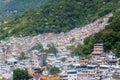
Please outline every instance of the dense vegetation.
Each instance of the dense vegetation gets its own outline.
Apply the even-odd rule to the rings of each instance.
[[[47,2],[49,0],[0,0],[0,20],[10,17],[13,17],[25,11],[26,9],[39,7]]]
[[[7,24],[3,25],[1,29],[0,30],[0,37],[13,36],[18,36],[16,37],[23,36],[31,36],[36,35],[40,33],[51,32],[59,33],[60,32],[65,32],[70,30],[76,27],[79,27],[87,23],[89,23],[95,20],[95,19],[105,15],[105,14],[109,14],[108,13],[116,10],[116,8],[118,8],[120,4],[118,1],[119,0],[54,0],[54,2],[45,6],[41,8],[31,9],[27,11],[23,14],[17,17],[13,20]]]
[[[30,75],[29,75],[27,70],[22,70],[18,68],[14,70],[13,73],[13,80],[29,80],[31,78]]]
[[[113,17],[112,21],[109,26],[106,27],[106,29],[95,35],[95,40],[98,41],[102,41],[104,43],[106,50],[113,50],[119,57],[120,55],[120,48],[119,50],[120,46],[120,13],[118,13]]]
[[[86,38],[84,42],[84,45],[79,45],[75,48],[74,46],[70,47],[73,53],[78,53],[80,55],[87,55],[91,53],[94,43],[104,43],[105,51],[111,50],[115,53],[116,53],[117,56],[120,57],[120,13],[116,13],[110,20],[111,21],[109,25],[103,30],[96,34]]]
[[[55,67],[52,67],[50,70],[50,74],[53,75],[57,75],[59,72],[60,74],[60,72],[59,68]]]

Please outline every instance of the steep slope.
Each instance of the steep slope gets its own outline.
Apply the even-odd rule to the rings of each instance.
[[[94,43],[103,42],[105,47],[105,51],[111,50],[117,54],[117,56],[119,56],[120,58],[120,12],[117,13],[112,17],[110,21],[111,21],[109,25],[103,30],[96,34],[89,37],[85,39],[85,45],[82,46],[87,46],[88,49],[85,50],[87,50],[91,49],[92,51],[92,47]]]
[[[0,19],[8,18],[9,17],[13,17],[21,13],[22,12],[23,12],[27,9],[32,8],[39,7],[47,2],[49,0],[0,0],[0,15],[1,15]]]
[[[55,2],[41,8],[33,9],[31,9],[27,11],[23,14],[7,24],[6,24],[2,26],[1,27],[0,35],[3,39],[3,37],[16,36],[31,36],[36,35],[40,33],[51,32],[59,33],[60,32],[65,32],[70,30],[76,27],[78,27],[82,26],[87,23],[89,23],[100,17],[101,17],[109,13],[110,12],[114,12],[120,5],[119,0],[54,0]]]

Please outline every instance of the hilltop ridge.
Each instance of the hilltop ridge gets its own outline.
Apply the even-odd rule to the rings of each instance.
[[[41,8],[32,9],[28,10],[24,13],[21,15],[17,17],[13,20],[6,24],[1,26],[0,36],[1,38],[13,36],[15,37],[26,36],[34,36],[43,33],[48,33],[50,32],[55,33],[66,32],[73,29],[77,27],[80,27],[84,25],[92,22],[96,20],[96,19],[101,17],[104,16],[110,12],[115,12],[116,10],[120,5],[118,0],[90,0],[92,1],[88,0],[54,0],[54,2],[50,4],[46,5]]]
[[[8,18],[12,18],[17,16],[27,10],[27,9],[40,7],[46,4],[49,0],[0,0],[0,20],[7,20]]]

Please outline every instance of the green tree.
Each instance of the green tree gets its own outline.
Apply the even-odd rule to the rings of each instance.
[[[13,73],[13,80],[29,80],[30,78],[29,74],[28,73],[27,69],[23,70],[18,68],[14,70]]]
[[[61,60],[63,62],[65,62],[67,60],[64,56]]]
[[[21,60],[28,59],[28,55],[27,57],[23,51],[22,54],[21,52],[19,58],[18,56],[19,60]]]
[[[76,52],[76,47],[73,45],[69,46],[67,46],[67,49],[71,51],[71,54],[75,54]]]
[[[55,67],[52,67],[50,70],[50,74],[55,75],[59,73],[60,73],[60,72],[59,68]]]
[[[71,43],[74,42],[75,42],[75,38],[72,38],[70,41]]]
[[[119,59],[118,65],[120,65],[120,61]]]
[[[48,53],[54,53],[54,54],[58,53],[58,51],[54,44],[50,43],[52,44],[48,44],[48,48],[50,48],[45,51]]]
[[[38,44],[34,46],[29,50],[39,50],[40,52],[44,52],[44,49],[42,44]]]

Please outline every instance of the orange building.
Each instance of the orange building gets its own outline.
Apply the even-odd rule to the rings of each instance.
[[[46,76],[40,75],[40,79],[43,80],[60,80],[60,76]]]

